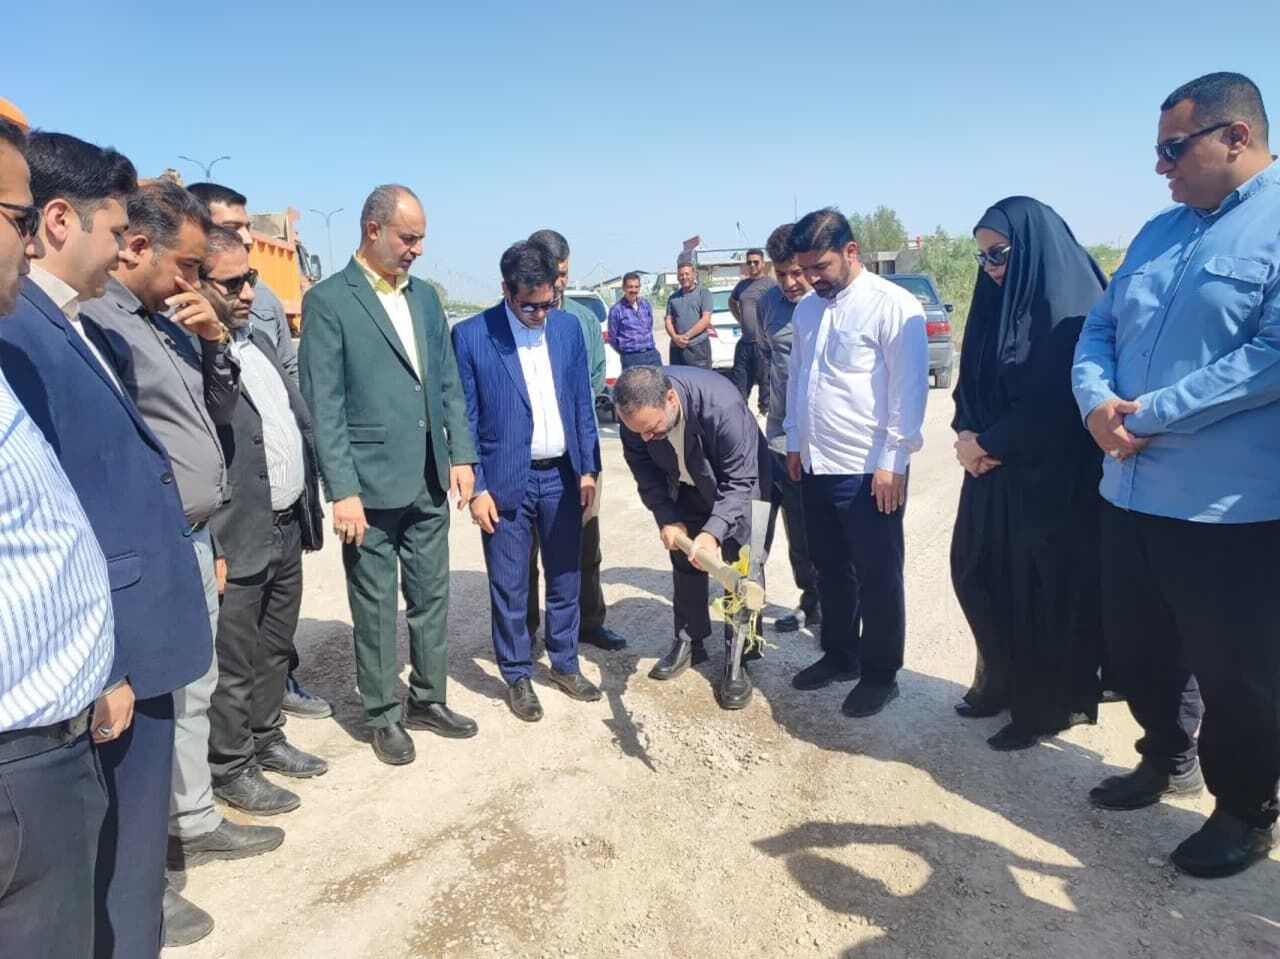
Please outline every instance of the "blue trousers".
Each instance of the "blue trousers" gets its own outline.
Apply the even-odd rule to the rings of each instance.
[[[523,500],[512,509],[499,509],[499,521],[493,534],[481,534],[490,587],[492,636],[496,658],[502,677],[509,685],[532,675],[531,640],[526,621],[532,532],[536,526],[546,580],[546,646],[553,669],[569,675],[579,673],[578,654],[580,570],[580,544],[582,516],[578,481],[567,455],[549,468],[530,468]]]
[[[164,695],[136,702],[131,728],[121,737],[97,747],[109,797],[109,806],[99,840],[95,897],[96,915],[94,954],[97,959],[157,959],[162,946],[162,901],[165,884],[165,864],[175,732],[173,695]]]
[[[863,678],[874,683],[890,683],[902,666],[905,646],[905,623],[903,507],[888,515],[879,512],[872,491],[872,475],[816,475],[805,471],[802,477],[802,498],[809,553],[817,573],[818,590],[823,619],[821,638],[824,652],[843,659],[850,665],[860,662]]]
[[[620,354],[622,368],[624,371],[633,367],[645,365],[650,366],[663,366],[659,351],[655,348]]]

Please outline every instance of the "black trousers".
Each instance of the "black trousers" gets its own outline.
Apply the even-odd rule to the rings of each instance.
[[[71,742],[0,764],[0,955],[18,957],[85,957],[93,955],[94,915],[94,877],[100,831],[108,806],[107,789],[87,733]]]
[[[801,591],[800,608],[810,615],[820,606],[817,591],[817,575],[809,555],[804,518],[803,496],[801,483],[792,481],[786,471],[785,456],[775,451],[770,451],[773,462],[773,485],[771,501],[776,505],[770,514],[770,527],[766,534],[765,545],[766,551],[771,551],[778,514],[780,511],[788,541],[788,558],[796,585]]]
[[[706,338],[685,348],[677,347],[673,342],[669,348],[669,364],[673,366],[692,366],[707,369],[711,369],[711,347],[709,338]]]
[[[606,607],[601,582],[602,553],[600,547],[600,529],[599,516],[594,516],[582,526],[580,553],[581,580],[580,585],[580,619],[579,634],[593,634],[603,627],[606,617]],[[540,625],[539,576],[539,540],[535,524],[532,529],[532,539],[529,570],[529,587],[526,622],[531,636],[537,632]]]
[[[746,402],[753,387],[758,387],[757,408],[761,414],[767,415],[769,404],[769,386],[768,373],[756,340],[739,339],[735,346],[733,366],[730,377]]]
[[[905,506],[890,514],[880,513],[872,492],[872,475],[805,474],[802,478],[803,507],[810,555],[816,569],[823,620],[821,639],[823,651],[850,664],[860,663],[863,678],[874,683],[890,683],[902,666],[905,647],[904,544],[903,521]]]
[[[132,725],[121,737],[96,747],[109,794],[108,811],[101,830],[96,867],[94,956],[98,959],[157,959],[162,945],[162,906],[174,744],[174,710],[172,693],[135,702]]]
[[[209,760],[214,784],[225,784],[254,764],[257,752],[283,738],[281,709],[302,599],[302,559],[301,532],[294,512],[273,524],[271,550],[266,567],[251,577],[228,578],[220,607],[215,645],[219,669],[217,686],[210,703]]]
[[[1261,827],[1277,819],[1280,780],[1280,623],[1268,601],[1280,580],[1280,521],[1250,524],[1195,523],[1122,510],[1107,504],[1102,515],[1101,550],[1104,632],[1116,680],[1144,734],[1136,746],[1145,759],[1176,773],[1190,768],[1197,755],[1196,726],[1200,725],[1198,750],[1206,782],[1220,809]]]

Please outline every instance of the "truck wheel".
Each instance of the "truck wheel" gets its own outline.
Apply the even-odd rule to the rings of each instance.
[[[935,388],[944,390],[952,387],[953,367],[949,366],[944,368],[940,368],[934,371],[935,381]]]

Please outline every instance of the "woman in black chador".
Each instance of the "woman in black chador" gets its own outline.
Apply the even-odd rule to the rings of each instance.
[[[981,266],[967,323],[955,396],[956,456],[966,470],[951,550],[952,583],[976,640],[978,655],[974,684],[955,709],[965,717],[993,716],[1008,707],[1012,721],[987,741],[996,750],[1021,749],[1077,723],[1096,722],[1101,651],[1097,540],[1101,454],[1082,423],[1070,386],[1074,348],[1084,317],[1103,292],[1106,278],[1057,213],[1035,199],[1011,196],[988,209],[974,231]]]

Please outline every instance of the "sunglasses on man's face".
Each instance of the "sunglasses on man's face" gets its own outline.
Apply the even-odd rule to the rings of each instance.
[[[201,276],[203,281],[213,284],[229,296],[238,296],[246,284],[251,288],[255,287],[259,275],[256,269],[251,268],[244,275],[223,279],[215,279],[202,272]]]
[[[525,316],[533,316],[539,313],[546,313],[555,307],[555,300],[551,299],[543,302],[533,303],[523,302],[519,304],[518,309],[521,314]]]
[[[754,267],[758,267],[762,266],[763,261],[758,259],[748,259],[746,262],[748,266]]]
[[[974,254],[980,266],[985,267],[997,268],[1006,264],[1012,248],[1010,244],[984,251],[980,250]]]
[[[1229,121],[1219,123],[1184,136],[1174,138],[1158,143],[1154,148],[1161,159],[1172,165],[1176,165],[1189,147],[1192,140],[1231,126],[1236,121]]]
[[[0,207],[7,211],[11,211],[7,217],[17,230],[21,239],[28,240],[34,238],[39,227],[40,221],[40,211],[38,207],[21,205],[0,201]]]

